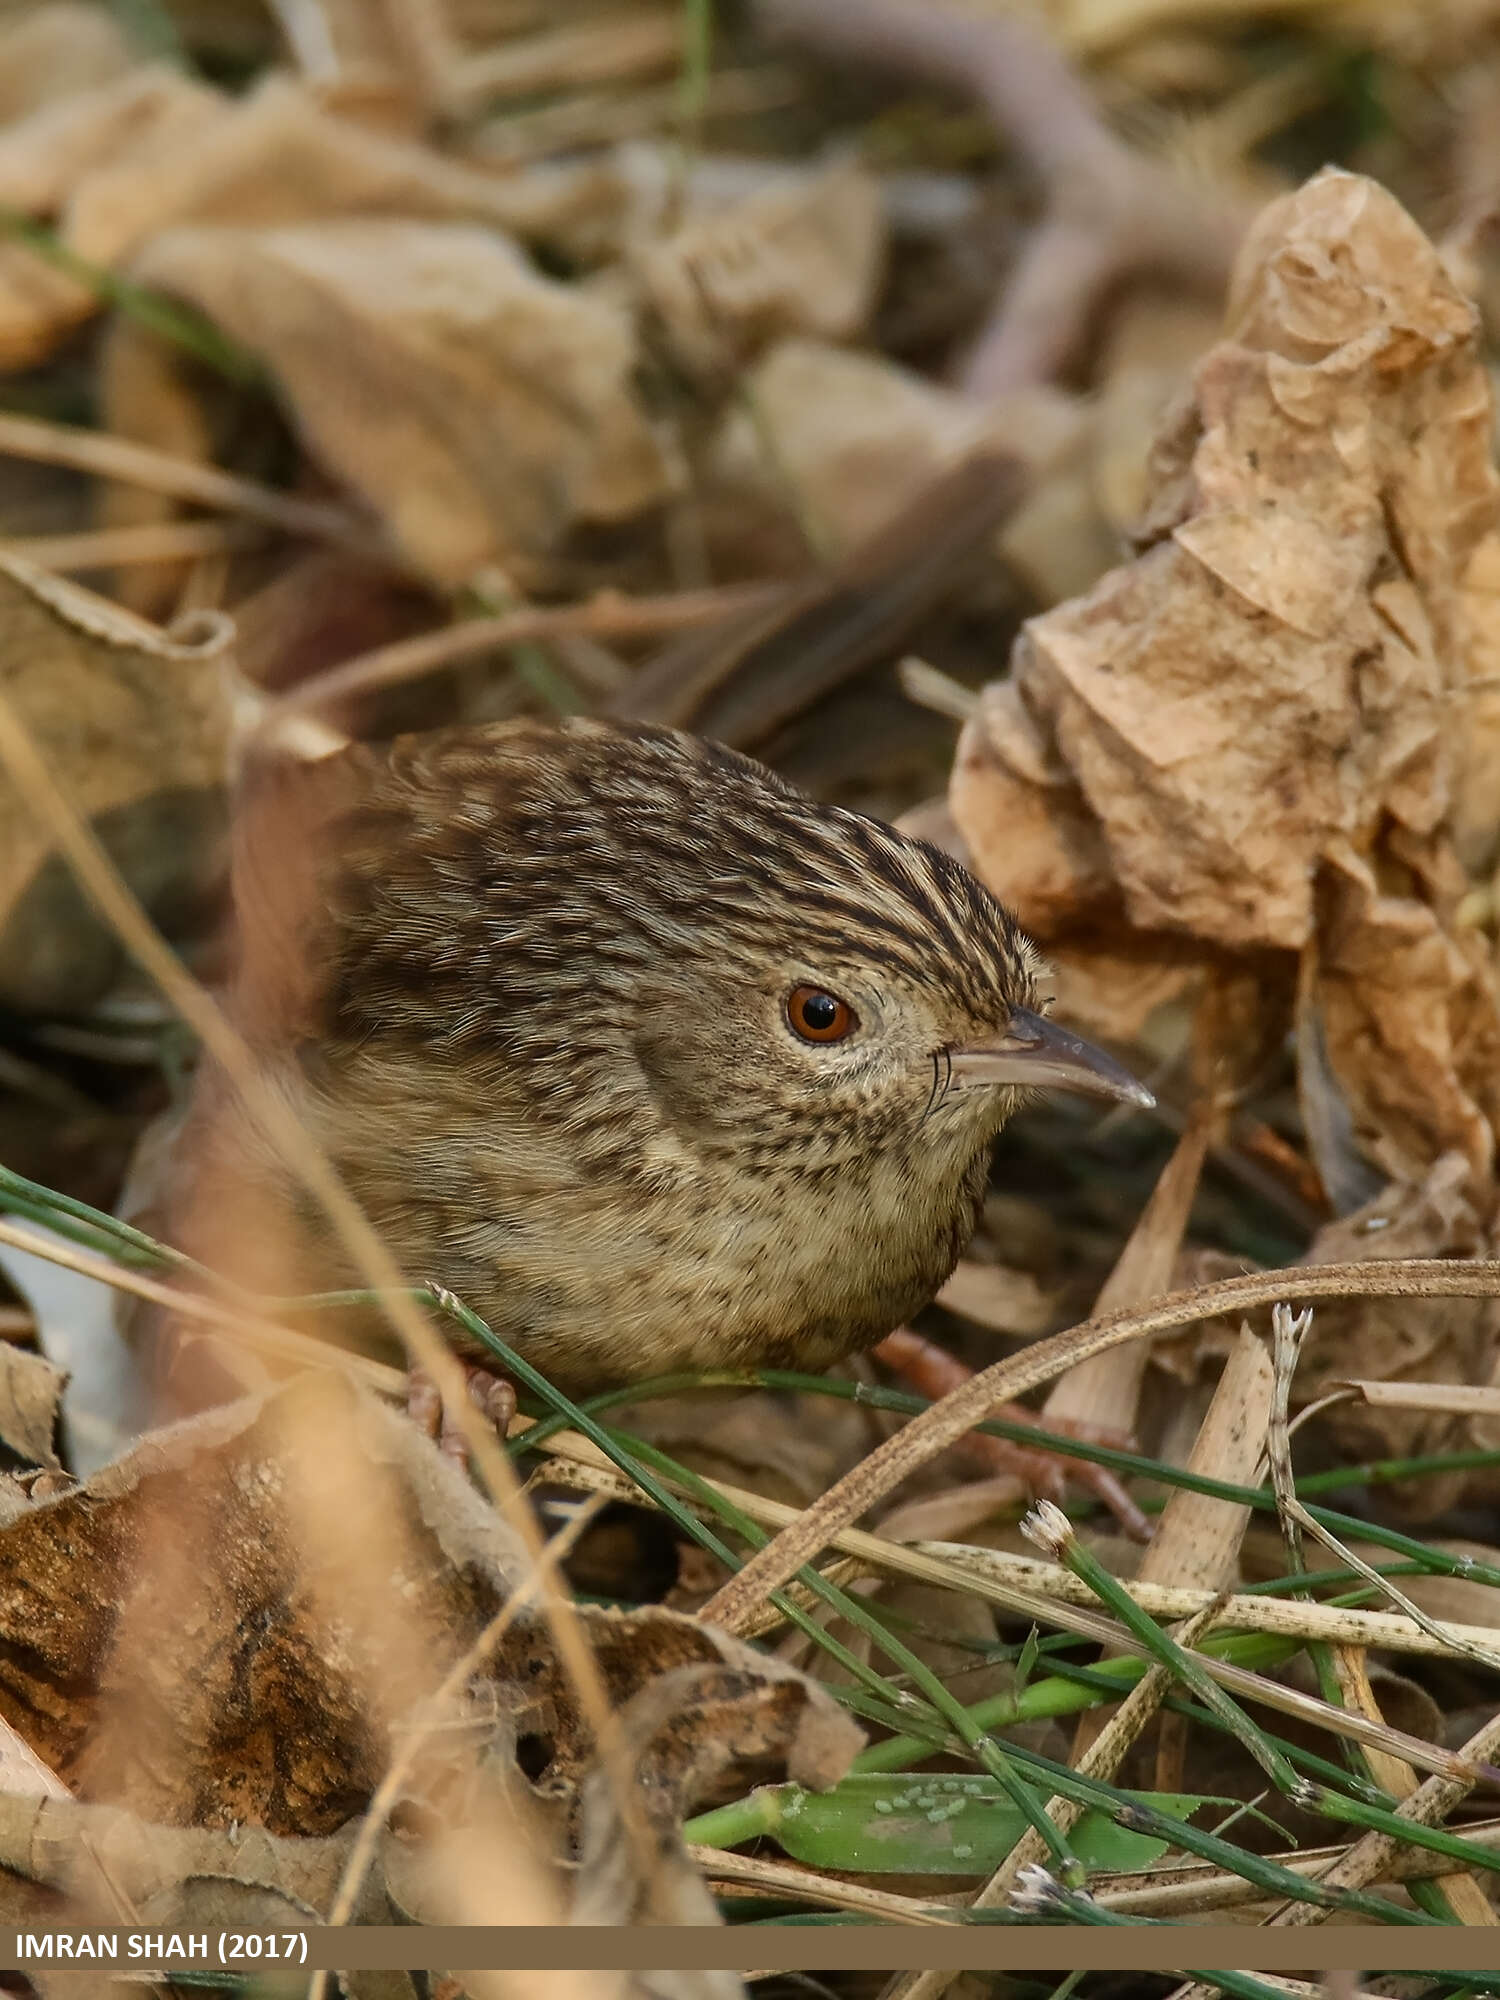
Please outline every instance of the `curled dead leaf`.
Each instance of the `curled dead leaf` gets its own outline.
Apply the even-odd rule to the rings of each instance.
[[[304,1375],[276,1390],[151,1434],[80,1488],[32,1503],[0,1494],[0,1713],[83,1798],[120,1805],[158,1824],[259,1827],[281,1834],[327,1835],[364,1807],[397,1742],[428,1709],[442,1679],[527,1574],[519,1540],[455,1467],[406,1419],[332,1373]],[[655,1608],[622,1615],[584,1609],[579,1613],[612,1701],[621,1708],[666,1675],[678,1691],[640,1741],[641,1797],[665,1841],[713,1773],[769,1760],[811,1784],[833,1783],[859,1743],[859,1732],[814,1684],[685,1617]],[[416,1795],[466,1811],[483,1791],[485,1760],[498,1760],[537,1825],[562,1837],[576,1827],[597,1751],[542,1612],[529,1605],[515,1615],[411,1782]],[[514,1747],[525,1737],[535,1783],[520,1777]]]
[[[113,80],[132,65],[129,41],[121,26],[109,14],[80,0],[50,0],[50,4],[38,4],[8,19],[0,33],[0,125],[7,124],[50,102],[60,101]]]
[[[850,161],[756,191],[720,210],[690,218],[676,232],[643,248],[635,259],[637,274],[679,361],[712,376],[731,370],[767,341],[786,334],[844,340],[859,331],[873,303],[884,248],[884,210],[875,179]]]
[[[79,587],[0,551],[0,691],[29,728],[67,797],[91,824],[136,894],[169,933],[180,932],[222,880],[226,858],[229,697],[226,668],[232,629],[227,619],[204,613],[168,633]],[[112,984],[121,962],[121,947],[100,923],[43,829],[6,781],[0,779],[0,1000],[20,1012],[82,1012]]]
[[[1239,255],[1225,330],[1155,445],[1139,553],[1087,593],[1029,622],[1016,645],[1011,683],[989,692],[962,735],[951,792],[954,817],[980,871],[1059,955],[1136,954],[1160,971],[1164,938],[1191,957],[1312,950],[1318,957],[1326,1066],[1349,1101],[1360,1145],[1383,1171],[1416,1180],[1446,1148],[1460,1146],[1483,1175],[1493,1148],[1493,1066],[1500,1043],[1500,1001],[1491,969],[1454,935],[1461,876],[1453,852],[1475,603],[1470,564],[1500,515],[1500,481],[1490,456],[1491,401],[1474,312],[1411,217],[1375,182],[1330,168],[1262,213]]]
[[[617,521],[659,502],[668,488],[663,460],[631,387],[638,346],[629,315],[600,296],[541,277],[506,238],[477,226],[368,219],[263,229],[184,227],[159,235],[136,263],[136,276],[187,298],[263,359],[277,378],[315,458],[374,507],[414,567],[450,584],[516,554],[546,554],[580,523]],[[119,429],[134,429],[132,411],[111,412]]]
[[[0,1340],[0,1442],[29,1466],[60,1469],[55,1447],[59,1405],[69,1374],[41,1355]]]

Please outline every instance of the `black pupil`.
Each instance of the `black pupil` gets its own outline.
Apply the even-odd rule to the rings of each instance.
[[[800,1011],[803,1024],[810,1030],[816,1032],[826,1032],[834,1027],[839,1017],[839,1004],[833,997],[825,993],[818,993],[807,996],[802,1002]]]

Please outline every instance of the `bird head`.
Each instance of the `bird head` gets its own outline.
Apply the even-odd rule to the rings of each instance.
[[[367,767],[364,801],[339,831],[337,904],[345,937],[327,991],[328,1030],[366,1053],[395,1038],[461,1070],[481,1093],[487,1076],[524,1080],[539,1121],[568,1126],[582,1148],[626,1145],[659,1128],[696,1153],[731,1155],[745,1171],[822,1167],[919,1139],[972,1155],[1029,1090],[1063,1086],[1142,1104],[1151,1097],[1110,1057],[1046,1019],[1037,996],[1042,962],[1003,904],[947,853],[868,817],[810,799],[754,760],[667,728],[576,719],[559,726],[508,724],[405,738]]]

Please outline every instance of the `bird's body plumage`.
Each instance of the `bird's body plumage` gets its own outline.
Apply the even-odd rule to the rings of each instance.
[[[414,1281],[441,1281],[565,1388],[692,1367],[777,1363],[816,1367],[875,1342],[933,1296],[972,1231],[992,1141],[1018,1094],[1013,1088],[951,1089],[950,1049],[1000,1034],[1016,1008],[1035,1004],[1036,957],[1001,904],[946,854],[874,821],[808,799],[747,758],[664,729],[581,721],[453,729],[341,755],[287,776],[249,812],[235,878],[244,942],[234,1009],[244,1034]],[[180,1241],[256,1288],[284,1291],[356,1282],[320,1221],[220,1081],[201,1084]],[[817,1046],[789,1026],[788,993],[835,994],[855,1026],[833,1046]]]

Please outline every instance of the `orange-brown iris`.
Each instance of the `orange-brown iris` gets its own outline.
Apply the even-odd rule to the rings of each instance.
[[[823,1044],[838,1042],[846,1037],[857,1024],[857,1018],[849,1005],[835,995],[815,986],[799,984],[789,995],[786,1004],[787,1018],[794,1032],[803,1040]]]

